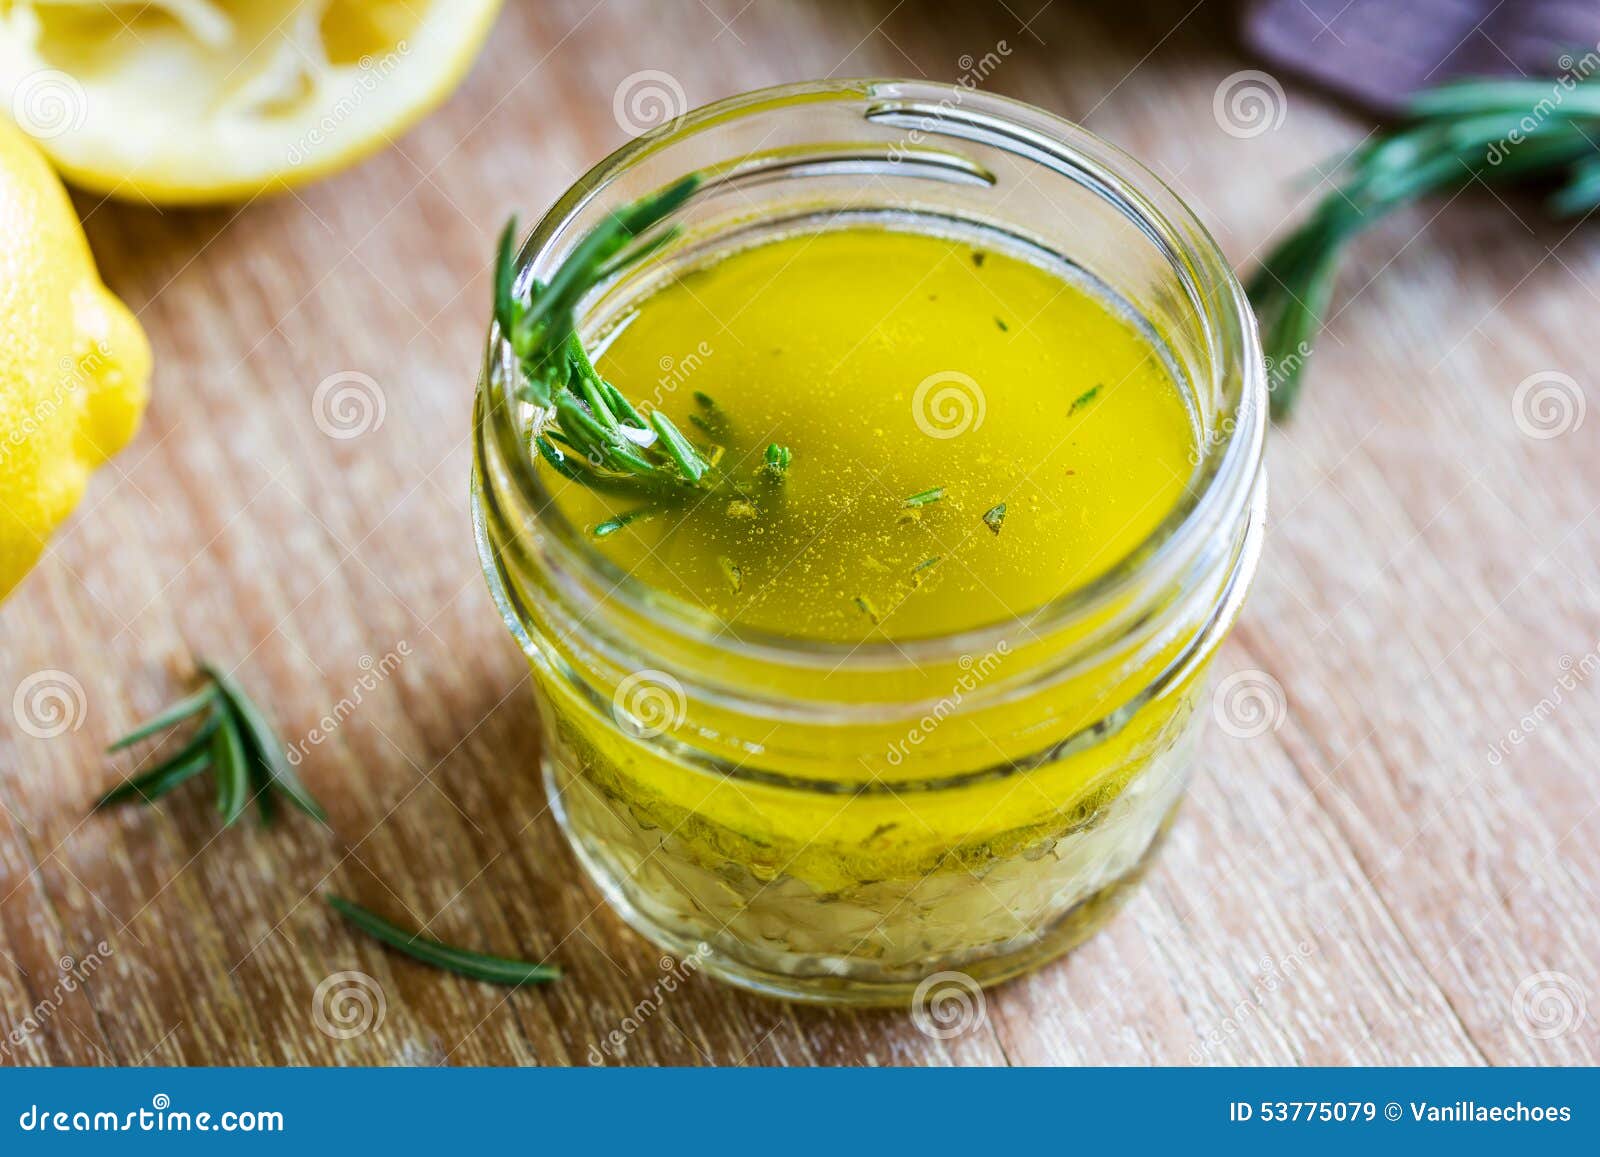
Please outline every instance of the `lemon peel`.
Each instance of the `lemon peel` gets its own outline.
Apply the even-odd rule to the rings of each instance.
[[[149,345],[137,320],[101,283],[80,224],[58,179],[34,145],[10,124],[0,119],[0,599],[4,598],[34,564],[51,534],[80,501],[91,472],[133,438],[146,402],[151,360]]]
[[[0,0],[0,100],[70,181],[98,192],[162,204],[197,204],[238,200],[316,180],[383,147],[452,93],[471,66],[502,4],[499,0]]]

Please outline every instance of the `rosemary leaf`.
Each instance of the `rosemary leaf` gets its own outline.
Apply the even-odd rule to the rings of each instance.
[[[274,789],[286,797],[298,809],[320,822],[327,823],[327,813],[305,787],[289,763],[283,747],[261,710],[232,678],[209,664],[202,664],[202,670],[213,679],[226,698],[247,754],[260,761]]]
[[[531,282],[520,296],[516,288],[516,223],[509,224],[496,251],[495,318],[517,361],[518,395],[543,412],[534,425],[536,447],[545,461],[569,480],[601,489],[643,491],[659,497],[663,492],[699,487],[713,466],[659,411],[646,420],[613,384],[599,376],[575,329],[575,310],[591,289],[653,253],[675,236],[675,229],[656,229],[691,197],[700,180],[692,175],[618,210],[579,240],[546,284]],[[559,432],[586,464],[580,465],[555,449],[550,437]]]
[[[596,525],[590,530],[594,538],[605,538],[623,529],[634,522],[651,516],[656,512],[653,508],[646,507],[623,513]]]
[[[579,373],[574,375],[581,395],[590,412],[601,427],[613,433],[619,432],[620,423],[612,412],[606,394],[598,378]]]
[[[1583,213],[1600,204],[1600,169],[1593,142],[1600,133],[1600,85],[1563,81],[1467,80],[1448,83],[1417,94],[1403,120],[1380,131],[1337,167],[1335,186],[1314,208],[1303,223],[1269,250],[1245,285],[1261,326],[1263,349],[1269,364],[1272,414],[1286,417],[1296,400],[1318,331],[1331,304],[1339,264],[1350,241],[1394,210],[1434,194],[1454,191],[1479,180],[1501,186],[1542,185],[1557,188],[1549,206],[1556,214]]]
[[[649,420],[661,438],[663,449],[690,483],[698,483],[710,467],[691,443],[687,441],[677,427],[662,410],[653,410],[649,416]]]
[[[106,752],[111,753],[124,749],[174,725],[212,705],[216,698],[216,688],[209,686],[183,699],[162,711],[108,747]]]
[[[600,378],[609,399],[611,407],[626,419],[629,426],[642,433],[649,430],[647,421],[620,391],[609,381]],[[587,356],[584,352],[580,343],[574,341],[573,346],[577,355],[587,364]]]
[[[217,785],[217,809],[225,827],[231,826],[238,818],[250,801],[249,776],[246,753],[237,722],[232,712],[225,709],[220,714],[219,725],[211,740],[210,760]]]
[[[1081,409],[1093,402],[1101,391],[1102,385],[1098,384],[1077,397],[1071,404],[1068,411],[1069,417],[1075,414]]]
[[[937,502],[944,496],[944,487],[935,487],[911,496],[904,500],[903,507],[908,508],[917,508]]]
[[[485,982],[515,986],[552,981],[562,976],[559,967],[484,954],[451,946],[417,933],[412,933],[339,896],[327,894],[326,901],[340,915],[363,932],[394,949],[419,961],[447,971]]]
[[[325,812],[296,777],[278,740],[263,714],[235,681],[210,664],[199,665],[209,682],[205,688],[179,701],[113,745],[113,752],[208,709],[208,717],[179,751],[154,768],[118,785],[97,799],[96,810],[121,802],[151,803],[199,773],[210,768],[216,791],[216,805],[225,827],[234,824],[253,798],[265,826],[273,818],[276,794],[285,795],[301,810],[325,823]]]
[[[779,479],[784,478],[793,459],[792,451],[786,446],[772,442],[766,449],[764,462],[765,468],[770,475]]]
[[[249,761],[249,790],[256,804],[259,827],[265,828],[270,827],[275,820],[278,806],[272,775],[264,761],[258,758],[253,758]]]
[[[514,264],[518,224],[517,216],[513,215],[500,235],[498,244],[494,278],[494,315],[503,332],[509,334],[515,326],[515,296],[514,291],[515,269]]]
[[[180,752],[157,767],[130,779],[102,795],[93,806],[95,811],[128,801],[151,803],[187,781],[210,766],[210,743],[214,729],[208,728]]]

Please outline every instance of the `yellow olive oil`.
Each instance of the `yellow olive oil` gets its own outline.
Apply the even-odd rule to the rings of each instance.
[[[931,637],[1016,618],[1097,578],[1122,559],[1174,511],[1190,482],[1197,433],[1186,398],[1147,333],[1088,284],[1009,252],[920,232],[854,226],[758,243],[681,275],[638,301],[613,332],[596,367],[630,399],[663,409],[715,463],[719,483],[693,499],[660,504],[598,491],[547,473],[561,509],[615,564],[638,580],[741,628],[835,642]]]
[[[635,298],[592,347],[600,373],[640,410],[662,409],[714,465],[703,486],[647,495],[572,482],[543,460],[538,465],[560,511],[621,571],[742,631],[847,645],[920,640],[1013,621],[1105,575],[1186,502],[1198,437],[1188,399],[1148,330],[1087,280],[1014,251],[927,233],[854,226],[760,242],[695,267]],[[681,939],[737,943],[763,974],[916,983],[934,962],[999,959],[990,979],[1074,944],[1104,919],[1170,822],[1187,774],[1204,654],[1183,661],[1200,630],[1150,630],[1101,660],[1057,664],[1110,610],[1060,630],[1013,627],[959,656],[931,646],[902,665],[776,664],[712,636],[683,641],[684,666],[655,658],[656,623],[622,599],[595,646],[552,589],[523,597],[541,626],[535,664],[543,692],[553,798],[582,850],[624,891],[641,921]],[[610,650],[636,643],[651,661],[618,668]],[[798,710],[764,712],[771,700]]]

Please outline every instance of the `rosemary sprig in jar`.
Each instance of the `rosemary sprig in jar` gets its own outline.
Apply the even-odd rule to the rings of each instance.
[[[1555,189],[1548,206],[1558,216],[1580,215],[1600,206],[1600,85],[1586,86],[1569,77],[1557,80],[1471,80],[1448,83],[1417,95],[1405,120],[1379,132],[1337,167],[1338,184],[1315,207],[1307,220],[1270,250],[1245,286],[1261,323],[1264,351],[1273,370],[1271,406],[1275,418],[1287,415],[1298,396],[1307,358],[1330,305],[1340,259],[1349,240],[1391,211],[1431,194],[1456,190],[1477,179],[1501,185],[1550,185]]]
[[[712,480],[712,463],[660,408],[644,414],[595,369],[575,328],[575,310],[588,291],[667,245],[677,234],[676,228],[657,228],[694,194],[700,178],[694,174],[618,210],[580,240],[547,283],[532,281],[519,293],[515,266],[516,218],[508,224],[500,240],[495,273],[494,308],[499,331],[511,346],[518,371],[517,396],[536,408],[532,439],[541,457],[561,475],[593,488],[662,497],[703,487]]]

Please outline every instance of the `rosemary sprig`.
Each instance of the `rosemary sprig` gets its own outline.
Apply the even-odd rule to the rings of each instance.
[[[362,907],[335,895],[328,895],[324,898],[334,910],[357,928],[390,947],[421,962],[474,979],[497,984],[516,986],[553,981],[561,976],[560,967],[485,954],[454,947],[420,934],[409,932]]]
[[[494,313],[501,333],[510,344],[518,366],[517,396],[537,408],[533,441],[545,461],[568,478],[597,488],[661,496],[699,487],[709,476],[713,465],[660,408],[645,415],[594,368],[575,329],[575,308],[591,289],[658,250],[676,236],[676,228],[656,229],[687,201],[700,183],[694,174],[618,210],[581,239],[547,283],[535,281],[518,292],[515,265],[516,218],[509,221],[498,246],[494,286]]]
[[[656,512],[650,507],[642,507],[613,517],[595,525],[590,532],[594,538],[605,538],[625,528],[634,522],[651,517]]]
[[[219,814],[225,828],[235,823],[254,799],[262,824],[269,823],[274,813],[274,794],[281,794],[313,818],[326,823],[326,813],[295,775],[278,740],[264,714],[232,678],[208,663],[200,666],[210,683],[171,706],[110,745],[107,752],[114,753],[192,719],[200,718],[200,726],[178,751],[152,769],[130,779],[103,794],[94,805],[96,811],[123,802],[152,803],[205,770],[212,771]]]
[[[1275,418],[1287,415],[1296,400],[1312,344],[1332,299],[1339,261],[1349,240],[1391,211],[1431,194],[1456,190],[1478,179],[1501,185],[1539,184],[1556,186],[1548,207],[1559,216],[1584,214],[1600,205],[1600,158],[1593,143],[1600,135],[1600,85],[1588,86],[1569,77],[1552,82],[1523,80],[1468,80],[1442,85],[1417,95],[1406,118],[1376,134],[1338,167],[1339,184],[1316,205],[1308,219],[1271,249],[1245,286],[1258,315],[1271,376],[1271,407]]]
[[[690,420],[712,437],[724,437],[730,424],[727,414],[711,396],[703,391],[696,390],[692,396],[700,412],[692,415]]]

